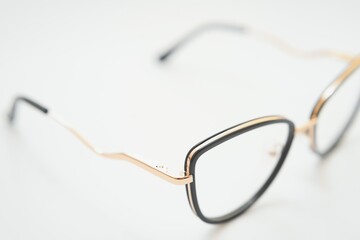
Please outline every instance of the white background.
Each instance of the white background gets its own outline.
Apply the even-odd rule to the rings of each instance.
[[[296,1],[91,1],[10,1],[0,0],[0,110],[5,114],[13,98],[18,94],[25,94],[37,100],[63,116],[97,145],[109,150],[135,152],[178,171],[182,169],[186,153],[194,144],[220,130],[253,118],[274,114],[284,115],[298,124],[306,122],[312,106],[323,89],[345,66],[337,60],[306,60],[293,58],[249,36],[215,32],[203,36],[187,47],[166,65],[159,64],[155,57],[185,33],[202,23],[217,21],[249,24],[272,33],[303,49],[331,48],[355,54],[360,52],[359,1],[328,1],[316,0]],[[25,106],[20,109],[15,127],[10,127],[3,118],[0,122],[0,239],[289,239],[360,239],[359,229],[360,125],[358,120],[339,149],[324,161],[308,149],[309,140],[302,136],[296,139],[282,171],[270,189],[250,211],[238,219],[223,225],[207,225],[193,215],[188,204],[184,187],[171,185],[126,162],[100,159],[89,152],[69,134],[47,118]]]

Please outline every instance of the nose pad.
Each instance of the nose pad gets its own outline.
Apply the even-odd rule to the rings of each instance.
[[[272,158],[278,158],[276,159],[280,158],[281,155],[284,147],[284,145],[280,143],[276,143],[272,145],[267,149],[267,154]]]

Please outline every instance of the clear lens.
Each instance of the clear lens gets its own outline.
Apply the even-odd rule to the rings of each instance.
[[[208,219],[222,217],[233,212],[248,203],[269,178],[278,163],[281,156],[283,147],[286,146],[289,134],[289,125],[286,123],[274,123],[269,125],[263,126],[234,137],[209,150],[199,157],[195,169],[195,183],[197,199],[202,214]]]
[[[319,113],[317,124],[315,130],[315,142],[317,147],[317,151],[322,154],[325,154],[335,146],[341,138],[349,126],[355,116],[359,107],[360,95],[360,70],[358,69],[351,74],[334,94],[327,101]]]

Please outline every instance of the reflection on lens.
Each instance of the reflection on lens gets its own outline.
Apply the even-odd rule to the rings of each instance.
[[[197,200],[202,214],[207,218],[218,218],[232,213],[250,202],[254,196],[269,178],[278,164],[284,148],[288,140],[289,134],[289,124],[281,122],[267,125],[246,132],[230,139],[222,143],[202,154],[196,163],[195,172],[195,183]]]
[[[329,99],[324,105],[319,113],[319,114],[315,130],[315,140],[317,151],[321,154],[325,154],[335,147],[349,126],[353,119],[354,119],[359,107],[360,95],[360,70],[356,69],[345,81]]]

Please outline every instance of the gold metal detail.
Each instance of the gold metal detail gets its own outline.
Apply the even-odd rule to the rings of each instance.
[[[190,184],[188,184],[186,185],[188,192],[189,200],[190,206],[194,214],[197,215],[194,205],[192,197],[191,188]]]
[[[311,130],[314,126],[316,124],[316,120],[317,120],[315,117],[314,119],[310,119],[308,122],[303,125],[299,126],[301,127],[296,127],[295,132],[297,134],[302,134],[309,135],[311,131]]]
[[[346,53],[330,50],[304,50],[297,48],[294,47],[282,40],[268,33],[263,32],[261,31],[246,27],[246,30],[254,34],[254,36],[258,37],[264,41],[269,43],[273,45],[279,49],[284,51],[288,53],[289,54],[299,57],[308,58],[320,58],[327,57],[334,58],[348,62],[352,61],[355,57]]]
[[[172,176],[165,172],[149,165],[125,153],[107,153],[98,148],[94,146],[87,140],[76,130],[68,124],[58,116],[49,111],[48,116],[71,133],[82,143],[90,150],[94,153],[102,157],[110,159],[120,160],[124,160],[130,162],[135,165],[151,173],[156,176],[160,177],[160,178],[169,182],[176,185],[184,185],[193,182],[193,177],[189,175],[181,176]]]
[[[273,146],[272,147],[270,150],[269,148],[268,155],[273,158],[278,157],[279,157],[279,154],[281,154],[282,150],[284,147],[284,145],[279,143],[277,144],[276,144]]]

